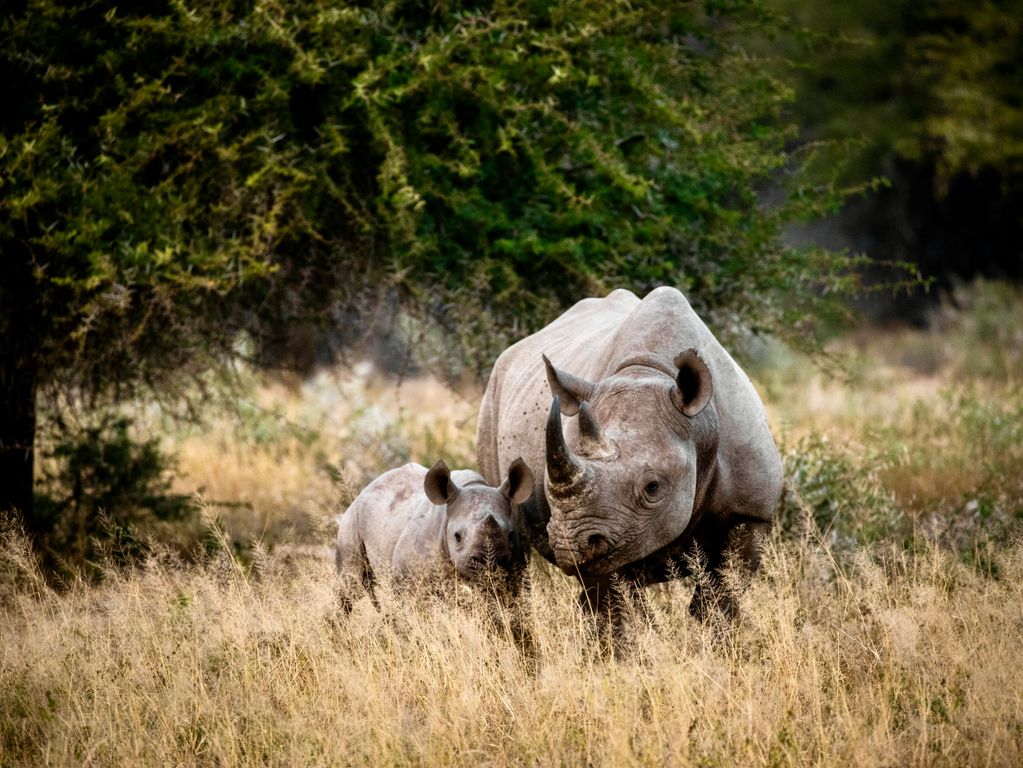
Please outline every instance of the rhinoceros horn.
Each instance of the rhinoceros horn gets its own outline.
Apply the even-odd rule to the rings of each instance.
[[[556,489],[567,489],[577,484],[583,477],[585,473],[585,466],[573,453],[565,441],[562,429],[559,397],[554,395],[546,427],[546,460],[548,480],[551,486]]]
[[[583,401],[580,406],[578,416],[578,424],[583,446],[583,454],[588,455],[600,452],[606,448],[602,432],[598,422],[588,402]]]
[[[594,384],[582,378],[559,369],[554,366],[546,355],[541,355],[546,369],[548,381],[552,394],[559,397],[565,415],[570,417],[575,416],[582,401],[590,399],[595,388]]]

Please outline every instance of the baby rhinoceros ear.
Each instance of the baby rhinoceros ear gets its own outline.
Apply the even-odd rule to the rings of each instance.
[[[515,459],[509,468],[508,476],[499,489],[513,502],[519,505],[531,496],[534,486],[534,477],[532,472],[521,458]]]
[[[457,495],[459,490],[457,486],[451,478],[449,469],[443,460],[439,460],[428,472],[424,480],[424,491],[431,502],[438,505],[450,504]]]

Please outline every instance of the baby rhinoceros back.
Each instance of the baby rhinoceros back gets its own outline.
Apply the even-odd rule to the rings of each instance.
[[[524,569],[526,553],[515,523],[512,504],[519,504],[531,495],[534,482],[530,469],[520,459],[513,462],[503,483],[498,487],[488,486],[482,476],[470,470],[449,471],[442,460],[429,469],[414,463],[384,473],[363,490],[338,521],[337,556],[342,608],[348,610],[360,586],[373,595],[372,586],[380,577],[436,585],[453,576],[473,584],[490,578],[513,593],[518,591]]]

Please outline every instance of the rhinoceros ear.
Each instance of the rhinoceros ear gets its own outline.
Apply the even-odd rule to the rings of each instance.
[[[552,395],[559,397],[562,414],[569,416],[577,415],[581,402],[592,400],[592,395],[595,385],[581,378],[555,368],[546,355],[542,355],[546,368],[547,376]]]
[[[534,486],[534,477],[528,466],[520,457],[515,459],[509,468],[508,475],[500,490],[514,503],[520,504],[531,496]]]
[[[677,388],[673,391],[673,399],[677,408],[689,417],[693,417],[700,413],[709,403],[713,394],[713,384],[710,370],[695,349],[690,348],[681,353],[674,359],[674,363],[678,368],[676,379]]]
[[[424,480],[424,491],[431,502],[438,505],[449,504],[457,495],[459,489],[452,479],[448,468],[443,460],[439,460],[429,471]]]

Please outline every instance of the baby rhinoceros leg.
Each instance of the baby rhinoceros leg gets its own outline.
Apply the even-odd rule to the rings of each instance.
[[[367,593],[375,606],[377,603],[373,588],[375,581],[363,548],[359,547],[353,547],[343,550],[339,546],[336,557],[338,575],[337,592],[337,600],[339,608],[344,614],[350,613],[354,602],[363,592]]]
[[[358,500],[341,518],[336,546],[337,592],[337,601],[339,610],[346,615],[351,612],[354,601],[365,591],[376,606],[377,601],[373,590],[375,579],[367,554],[365,543],[359,529]]]

